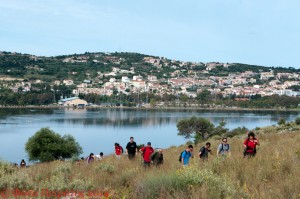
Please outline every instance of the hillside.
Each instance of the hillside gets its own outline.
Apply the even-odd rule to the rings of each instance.
[[[210,63],[194,62],[187,62],[175,60],[171,60],[163,57],[152,56],[135,53],[90,53],[66,55],[51,57],[47,57],[16,53],[4,52],[0,52],[0,75],[6,75],[14,77],[24,78],[28,80],[43,79],[43,81],[50,82],[56,80],[62,80],[68,78],[74,78],[76,82],[82,82],[84,79],[89,78],[93,79],[97,77],[97,72],[110,72],[113,67],[129,71],[134,68],[135,73],[144,76],[151,74],[161,78],[170,77],[171,73],[177,69],[182,70],[184,75],[188,75],[187,71],[191,70],[195,72],[200,76],[221,75],[221,76],[237,72],[241,73],[249,70],[254,72],[274,70],[275,72],[298,72],[300,71],[293,68],[273,67],[268,67],[235,63],[224,63],[214,62]],[[207,67],[207,65],[215,67],[206,74],[202,74],[201,71]]]
[[[261,143],[256,157],[252,159],[242,159],[242,142],[245,136],[239,136],[229,139],[232,151],[232,155],[225,160],[216,158],[215,153],[219,140],[210,140],[214,154],[210,156],[208,162],[201,162],[196,157],[188,168],[183,169],[178,160],[178,156],[185,146],[167,148],[164,152],[164,165],[159,168],[144,169],[141,163],[141,158],[137,157],[135,161],[130,161],[125,157],[118,161],[114,156],[107,157],[102,161],[98,161],[91,164],[71,162],[54,162],[34,165],[23,169],[14,167],[1,163],[0,170],[0,194],[10,193],[15,190],[14,194],[25,195],[39,194],[44,197],[48,194],[66,194],[71,195],[77,193],[79,198],[85,194],[92,198],[99,198],[99,196],[108,196],[112,198],[271,198],[298,198],[300,185],[300,149],[299,145],[300,137],[300,127],[294,124],[290,124],[286,126],[261,128],[256,130]],[[195,147],[196,153],[204,142]],[[57,195],[51,198],[59,198]]]
[[[146,106],[154,108],[159,106],[166,107],[175,107],[230,108],[240,107],[245,108],[260,108],[295,109],[299,107],[300,101],[300,69],[276,67],[268,67],[235,63],[227,63],[211,62],[207,63],[172,60],[166,58],[136,53],[89,53],[48,57],[6,52],[0,52],[0,105],[5,106],[48,105],[57,104],[60,99],[75,96],[85,100],[89,103],[100,105],[134,107]]]

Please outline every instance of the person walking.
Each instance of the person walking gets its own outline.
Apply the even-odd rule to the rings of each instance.
[[[100,151],[99,155],[95,155],[95,159],[98,161],[98,160],[102,160],[104,156],[102,151],[101,153]]]
[[[220,143],[217,150],[217,156],[220,157],[220,156],[225,157],[229,155],[230,155],[230,146],[227,142],[227,138],[223,138],[222,141],[221,145]]]
[[[260,144],[257,138],[255,138],[255,136],[254,132],[250,131],[248,134],[248,138],[244,141],[243,146],[244,144],[244,157],[255,157],[257,151],[256,150],[256,146]]]
[[[194,146],[190,145],[186,148],[188,149],[186,149],[182,152],[180,156],[181,156],[181,162],[183,166],[187,166],[189,163],[190,158],[193,158],[193,147]]]
[[[123,152],[123,148],[118,144],[120,143],[116,143],[114,144],[115,148],[115,154],[117,159],[120,159]]]
[[[198,156],[199,156],[199,159],[206,160],[208,160],[208,153],[210,153],[212,155],[210,147],[211,147],[211,146],[210,142],[208,142],[205,144],[206,145],[200,148]]]
[[[126,148],[126,154],[127,154],[129,159],[132,160],[134,159],[137,152],[138,152],[138,148],[136,144],[136,142],[134,142],[134,138],[132,137],[130,137],[130,141],[127,143]]]
[[[142,147],[140,150],[141,153],[143,158],[144,166],[146,167],[150,167],[151,159],[150,160],[151,155],[154,151],[154,150],[151,146],[151,142],[148,142],[146,147]]]
[[[94,162],[94,158],[95,160],[94,155],[93,153],[89,153],[91,154],[86,158],[86,162],[89,164],[93,162]]]
[[[20,163],[20,167],[23,168],[27,167],[26,166],[26,163],[24,159],[22,159]]]
[[[155,165],[157,167],[163,164],[163,151],[162,149],[158,149],[156,152],[152,153],[151,158],[151,163],[152,161],[154,166]]]

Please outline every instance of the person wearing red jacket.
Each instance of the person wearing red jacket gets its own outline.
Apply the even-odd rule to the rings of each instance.
[[[252,131],[248,133],[248,138],[244,141],[243,146],[244,144],[244,157],[254,157],[256,154],[256,146],[260,144],[257,138],[255,138],[255,135]]]
[[[154,150],[151,146],[151,142],[148,142],[146,147],[141,148],[140,151],[143,157],[144,162],[144,166],[146,167],[150,167],[151,159],[151,155],[154,151]]]
[[[123,152],[123,148],[118,144],[120,143],[115,143],[115,152],[117,159],[120,159]]]

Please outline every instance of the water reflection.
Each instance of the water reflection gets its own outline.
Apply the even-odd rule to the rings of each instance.
[[[283,118],[287,121],[291,121],[298,117],[298,112],[274,112],[258,111],[254,112],[240,111],[229,111],[187,110],[159,111],[128,109],[93,109],[91,110],[83,109],[0,109],[0,158],[14,162],[18,162],[22,159],[27,159],[24,147],[29,137],[43,127],[49,127],[56,132],[62,134],[69,134],[73,135],[83,148],[85,156],[91,152],[98,153],[101,151],[107,154],[114,152],[113,143],[118,142],[123,146],[125,146],[130,136],[134,136],[137,143],[140,144],[152,141],[154,147],[160,147],[165,148],[174,145],[179,145],[185,143],[184,137],[177,136],[177,131],[176,124],[178,120],[194,116],[207,118],[216,125],[223,120],[226,122],[226,128],[231,129],[244,126],[250,129],[254,129],[256,127],[269,126],[277,123],[279,119]]]
[[[91,112],[87,115],[80,115],[83,117],[77,117],[71,114],[69,117],[59,118],[54,118],[50,120],[52,122],[87,126],[88,125],[100,125],[107,126],[120,127],[125,128],[123,127],[144,126],[160,126],[176,122],[179,117],[174,117],[169,114],[165,114],[157,112],[142,111],[120,110],[105,110],[103,111],[101,110],[96,112]]]
[[[247,113],[237,112],[229,112],[225,111],[221,112],[209,111],[187,111],[183,110],[179,111],[158,111],[140,110],[106,109],[104,110],[65,110],[64,117],[55,117],[50,119],[50,122],[65,124],[82,125],[86,126],[93,125],[97,125],[119,127],[123,128],[130,127],[136,127],[143,126],[141,127],[154,126],[160,126],[168,124],[176,124],[178,120],[192,116],[202,117],[207,118],[216,125],[223,120],[230,126],[230,124],[236,124],[239,126],[244,126],[250,123],[254,123],[260,125],[266,123],[276,123],[280,118],[284,118],[289,121],[295,118],[299,113],[293,112],[282,112],[278,113],[270,112]],[[56,113],[62,114],[62,112],[58,112]]]

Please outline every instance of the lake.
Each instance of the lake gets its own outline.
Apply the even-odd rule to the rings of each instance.
[[[277,124],[279,119],[284,118],[288,121],[293,121],[299,114],[296,112],[273,112],[217,111],[209,111],[197,110],[193,111],[177,110],[167,111],[163,110],[151,111],[153,110],[121,109],[34,109],[0,109],[0,159],[10,162],[14,162],[19,163],[21,159],[29,160],[24,148],[28,138],[45,126],[62,135],[67,134],[72,134],[82,147],[84,152],[81,156],[86,156],[90,153],[98,154],[103,151],[105,155],[114,153],[114,143],[118,142],[125,148],[130,136],[134,137],[137,144],[146,144],[149,140],[154,148],[166,148],[171,146],[184,144],[187,140],[180,136],[177,136],[177,129],[176,124],[178,120],[194,116],[203,117],[208,119],[216,125],[223,119],[226,121],[226,127],[230,129],[244,126],[250,129]]]

